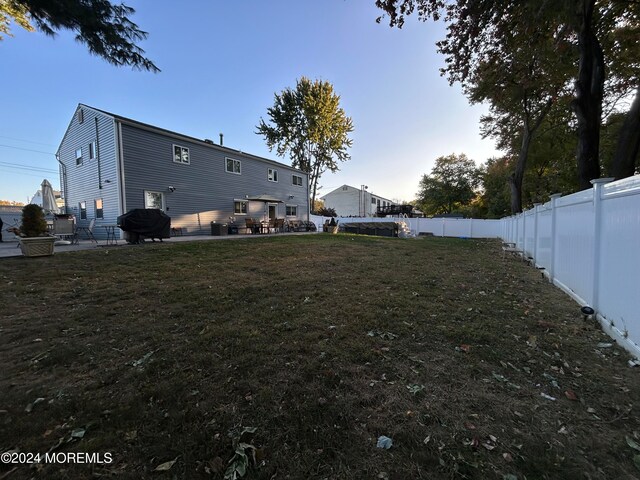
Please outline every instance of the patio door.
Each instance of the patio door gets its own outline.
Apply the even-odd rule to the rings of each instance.
[[[277,204],[269,204],[268,207],[268,216],[270,220],[276,219],[277,217]]]

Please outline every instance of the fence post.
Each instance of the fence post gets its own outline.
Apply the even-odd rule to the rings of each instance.
[[[526,261],[527,252],[526,247],[527,247],[526,226],[526,210],[521,213],[523,226],[522,230],[523,242],[522,249],[523,261]]]
[[[602,211],[601,205],[602,201],[602,189],[605,184],[613,181],[613,178],[598,178],[590,181],[593,186],[594,224],[593,261],[593,280],[592,291],[591,306],[597,313],[599,306],[599,283],[601,251]]]
[[[556,205],[557,201],[563,194],[553,194],[550,196],[551,202],[552,215],[551,224],[551,255],[549,273],[549,279],[552,284],[555,278],[555,264],[557,245],[556,239],[557,209]]]
[[[538,239],[538,212],[540,203],[534,203],[533,211],[534,213],[534,223],[533,240],[534,242],[532,254],[533,260],[533,266],[536,266],[537,257]]]

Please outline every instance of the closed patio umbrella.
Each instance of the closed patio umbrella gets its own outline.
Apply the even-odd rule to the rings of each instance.
[[[44,179],[41,185],[42,203],[42,207],[45,213],[51,213],[55,214],[60,213],[56,203],[55,198],[52,187],[50,183],[47,179]]]

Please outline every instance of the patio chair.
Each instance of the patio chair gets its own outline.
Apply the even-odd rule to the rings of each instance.
[[[290,232],[295,231],[299,231],[300,225],[300,221],[296,220],[292,220],[288,222]]]
[[[257,234],[255,233],[260,233],[260,224],[255,221],[255,220],[251,218],[247,218],[245,219],[246,227],[246,233]]]
[[[98,243],[93,233],[93,229],[95,225],[95,219],[92,219],[88,226],[77,227],[75,233],[75,243],[77,243],[79,239],[79,234],[81,233],[86,236],[86,238],[91,240],[96,243]]]
[[[279,218],[275,220],[275,229],[274,227],[275,233],[284,233],[284,229],[285,219],[283,218]]]

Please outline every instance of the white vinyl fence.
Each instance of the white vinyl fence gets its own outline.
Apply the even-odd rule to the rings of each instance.
[[[472,238],[500,238],[502,233],[502,220],[465,219],[449,218],[414,218],[392,217],[385,218],[367,217],[338,217],[339,224],[347,223],[366,222],[378,222],[401,221],[406,223],[414,235],[425,234],[433,234],[434,236]],[[322,224],[331,218],[311,215],[311,219],[316,225],[319,232],[322,232]]]
[[[551,281],[566,292],[582,305],[590,305],[595,311],[602,328],[633,355],[640,356],[640,175],[614,182],[607,179],[594,180],[592,189],[564,197],[557,195],[544,205],[539,205],[521,214],[502,219],[502,231],[500,236],[506,241],[513,243],[539,267],[543,268]]]

